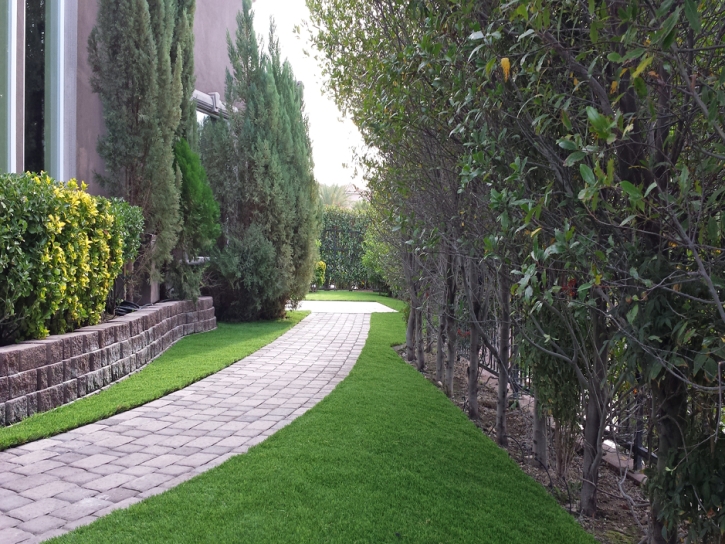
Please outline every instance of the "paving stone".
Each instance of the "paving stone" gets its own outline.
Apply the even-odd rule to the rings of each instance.
[[[109,490],[120,486],[135,478],[134,477],[126,474],[114,473],[115,474],[110,474],[99,479],[88,482],[82,486],[85,488],[92,489],[101,492],[105,492]]]
[[[37,474],[35,475],[27,476],[16,479],[6,483],[2,484],[3,488],[18,492],[20,492],[48,483],[57,480],[57,478],[49,474]]]
[[[84,469],[94,468],[99,466],[111,462],[117,458],[114,456],[102,454],[91,455],[91,456],[72,463],[72,466],[79,468],[86,468]]]
[[[126,488],[139,492],[143,492],[161,485],[166,482],[173,479],[176,476],[157,473],[153,473],[132,480],[122,485]]]
[[[55,461],[55,457],[51,460],[47,460],[34,463],[16,468],[14,472],[19,474],[26,475],[40,474],[55,468],[61,467],[65,465],[61,462]]]
[[[0,497],[0,511],[5,512],[30,504],[33,500],[14,493],[13,494]]]
[[[0,530],[6,529],[11,527],[15,527],[21,523],[18,519],[8,516],[0,514]]]
[[[46,498],[35,501],[33,501],[21,507],[8,511],[7,515],[17,518],[23,521],[29,521],[62,508],[69,504],[65,502],[54,498]]]
[[[0,541],[4,544],[14,544],[23,542],[28,540],[33,537],[32,533],[26,532],[14,527],[12,528],[0,530]]]
[[[169,454],[165,454],[157,457],[154,457],[144,463],[143,462],[143,466],[149,466],[153,467],[160,468],[164,467],[179,461],[185,459],[185,457],[181,455]]]
[[[93,497],[89,497],[75,503],[53,511],[53,515],[69,521],[73,521],[95,513],[111,505],[110,501],[103,500]]]
[[[63,526],[64,531],[71,531],[81,526],[89,524],[96,520],[98,516],[92,515],[88,515],[73,521],[70,521]]]
[[[110,501],[114,503],[118,503],[138,495],[138,492],[134,490],[122,487],[117,487],[101,494],[96,497],[100,499]],[[99,513],[98,515],[104,515]]]
[[[98,493],[96,491],[84,488],[74,484],[72,484],[74,487],[65,491],[55,495],[55,498],[71,503],[75,503],[85,498],[91,497],[96,495]]]
[[[58,528],[64,525],[66,521],[62,519],[47,515],[43,515],[21,524],[17,527],[24,531],[37,535],[45,533]]]
[[[63,492],[68,491],[77,487],[74,483],[57,480],[23,491],[21,495],[30,499],[36,500],[53,497]]]

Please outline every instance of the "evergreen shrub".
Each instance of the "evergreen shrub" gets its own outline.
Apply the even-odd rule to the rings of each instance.
[[[193,151],[185,139],[180,139],[175,146],[176,164],[181,174],[182,183],[181,194],[182,227],[177,248],[177,259],[170,265],[167,276],[172,287],[174,296],[181,299],[196,299],[200,294],[201,278],[206,265],[188,264],[202,256],[209,256],[211,250],[221,233],[221,228],[219,222],[220,210],[208,181],[206,173],[198,154]]]
[[[0,344],[26,339],[41,338],[50,333],[62,333],[79,326],[98,323],[101,319],[108,295],[125,261],[133,259],[138,250],[143,221],[140,210],[122,201],[91,196],[74,180],[64,183],[57,182],[45,174],[0,174]]]
[[[326,263],[323,261],[318,261],[315,270],[314,279],[315,283],[318,287],[324,285],[325,281],[326,269]]]

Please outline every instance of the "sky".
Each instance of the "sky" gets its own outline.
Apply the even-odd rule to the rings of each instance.
[[[254,23],[257,34],[263,34],[265,45],[268,39],[270,16],[274,17],[283,58],[287,58],[292,66],[295,76],[304,86],[305,109],[309,119],[316,178],[319,183],[327,185],[347,185],[352,183],[359,187],[364,187],[364,182],[361,177],[353,178],[354,171],[352,147],[363,147],[362,139],[357,129],[350,119],[344,118],[332,99],[322,93],[323,81],[320,69],[313,57],[313,50],[307,42],[307,32],[302,26],[303,21],[309,20],[309,13],[304,0],[255,0],[252,7],[255,14]],[[302,29],[298,36],[294,31],[296,25]],[[305,55],[304,50],[310,52],[310,56]]]

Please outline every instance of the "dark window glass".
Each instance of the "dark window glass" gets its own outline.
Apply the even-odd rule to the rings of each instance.
[[[24,161],[24,170],[36,172],[44,170],[45,140],[44,129],[45,85],[45,0],[26,0],[25,59],[25,103],[24,132],[25,136],[24,147],[25,156]]]

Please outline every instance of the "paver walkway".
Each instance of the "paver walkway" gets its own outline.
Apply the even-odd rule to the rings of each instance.
[[[364,314],[375,313],[395,312],[397,311],[377,302],[366,302],[326,301],[300,301],[298,308],[300,310],[308,310],[313,312],[326,313],[360,313]]]
[[[54,437],[0,452],[0,543],[37,542],[66,532],[106,514],[168,489],[223,462],[232,455],[243,453],[306,411],[329,393],[349,372],[360,354],[369,330],[369,315],[356,313],[313,313],[291,330],[259,351],[215,374],[161,399],[101,421]]]

